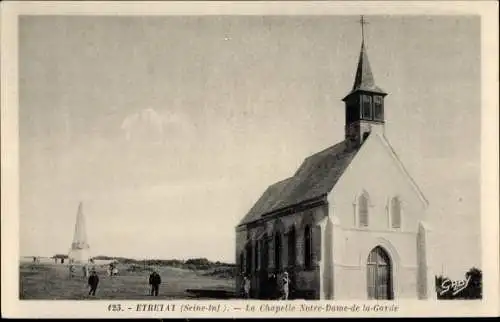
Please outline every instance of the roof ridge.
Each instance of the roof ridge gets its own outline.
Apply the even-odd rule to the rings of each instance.
[[[288,177],[282,180],[274,182],[274,183],[269,186],[270,187],[277,184],[282,183],[288,180],[293,179],[294,176],[289,176],[291,177]]]
[[[253,222],[259,219],[263,215],[270,212],[275,212],[300,203],[306,200],[324,195],[331,191],[340,177],[348,166],[359,149],[349,150],[345,149],[347,141],[343,140],[309,156],[304,160],[293,176],[288,177],[269,186],[250,210],[240,223],[239,226]]]
[[[415,189],[417,194],[426,206],[428,206],[429,202],[424,193],[420,187],[406,168],[404,164],[399,157],[398,154],[390,143],[385,136],[386,135],[382,135],[378,134],[377,136],[384,146],[388,149],[396,162],[409,181],[411,186]]]
[[[306,159],[308,159],[315,156],[319,155],[323,153],[326,153],[327,151],[332,149],[346,142],[343,140],[335,144],[325,148],[324,149],[312,154],[305,158]]]

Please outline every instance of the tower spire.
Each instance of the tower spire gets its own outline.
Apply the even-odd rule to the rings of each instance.
[[[346,112],[345,137],[348,142],[350,147],[355,147],[360,146],[371,132],[376,131],[384,132],[384,97],[388,94],[376,85],[369,61],[365,45],[365,25],[369,23],[361,15],[359,22],[361,26],[361,30],[362,42],[353,86],[350,92],[343,100],[346,104],[345,108]]]
[[[351,93],[357,90],[374,91],[372,92],[384,93],[382,89],[381,89],[375,85],[375,80],[371,68],[368,57],[367,52],[365,45],[365,30],[364,26],[368,24],[368,23],[362,14],[359,22],[361,26],[362,40],[360,52],[354,83],[352,88]]]

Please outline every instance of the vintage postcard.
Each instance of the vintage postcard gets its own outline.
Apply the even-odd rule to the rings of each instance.
[[[1,36],[2,266],[2,317],[94,317],[117,318],[274,317],[495,316],[499,314],[498,111],[498,2],[419,2],[299,2],[17,2],[2,2]]]

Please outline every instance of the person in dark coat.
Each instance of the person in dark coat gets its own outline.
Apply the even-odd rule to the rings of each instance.
[[[159,274],[155,271],[153,271],[150,276],[149,279],[149,283],[151,286],[151,296],[158,296],[159,290],[159,286],[161,283],[161,278]]]
[[[97,287],[99,282],[99,278],[95,270],[92,270],[92,272],[88,279],[88,284],[90,287],[89,295],[95,296]]]
[[[269,279],[269,286],[268,295],[269,299],[275,299],[277,296],[277,278],[276,274],[272,273]]]

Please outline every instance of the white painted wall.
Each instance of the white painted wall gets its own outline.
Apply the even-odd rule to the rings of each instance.
[[[332,244],[330,249],[333,259],[333,280],[334,298],[339,299],[367,299],[366,261],[370,251],[378,245],[382,246],[388,253],[392,261],[395,298],[416,298],[418,266],[417,257],[417,236],[419,223],[426,220],[427,203],[392,154],[390,148],[381,134],[372,133],[365,142],[356,156],[328,197],[329,207],[329,216],[338,228],[333,228]],[[366,191],[370,197],[369,210],[369,227],[359,227],[357,213],[357,197]],[[390,211],[390,199],[397,195],[402,202],[401,228],[395,229],[391,228]]]
[[[425,203],[420,199],[419,195],[390,153],[388,148],[384,146],[383,138],[375,133],[369,136],[337,184],[329,195],[328,202],[335,207],[335,215],[339,217],[343,229],[355,228],[354,219],[356,197],[364,191],[368,193],[371,201],[370,208],[370,230],[380,230],[385,231],[389,229],[389,215],[387,207],[390,199],[395,196],[399,196],[403,202],[402,231],[417,231],[419,220],[425,220]]]

